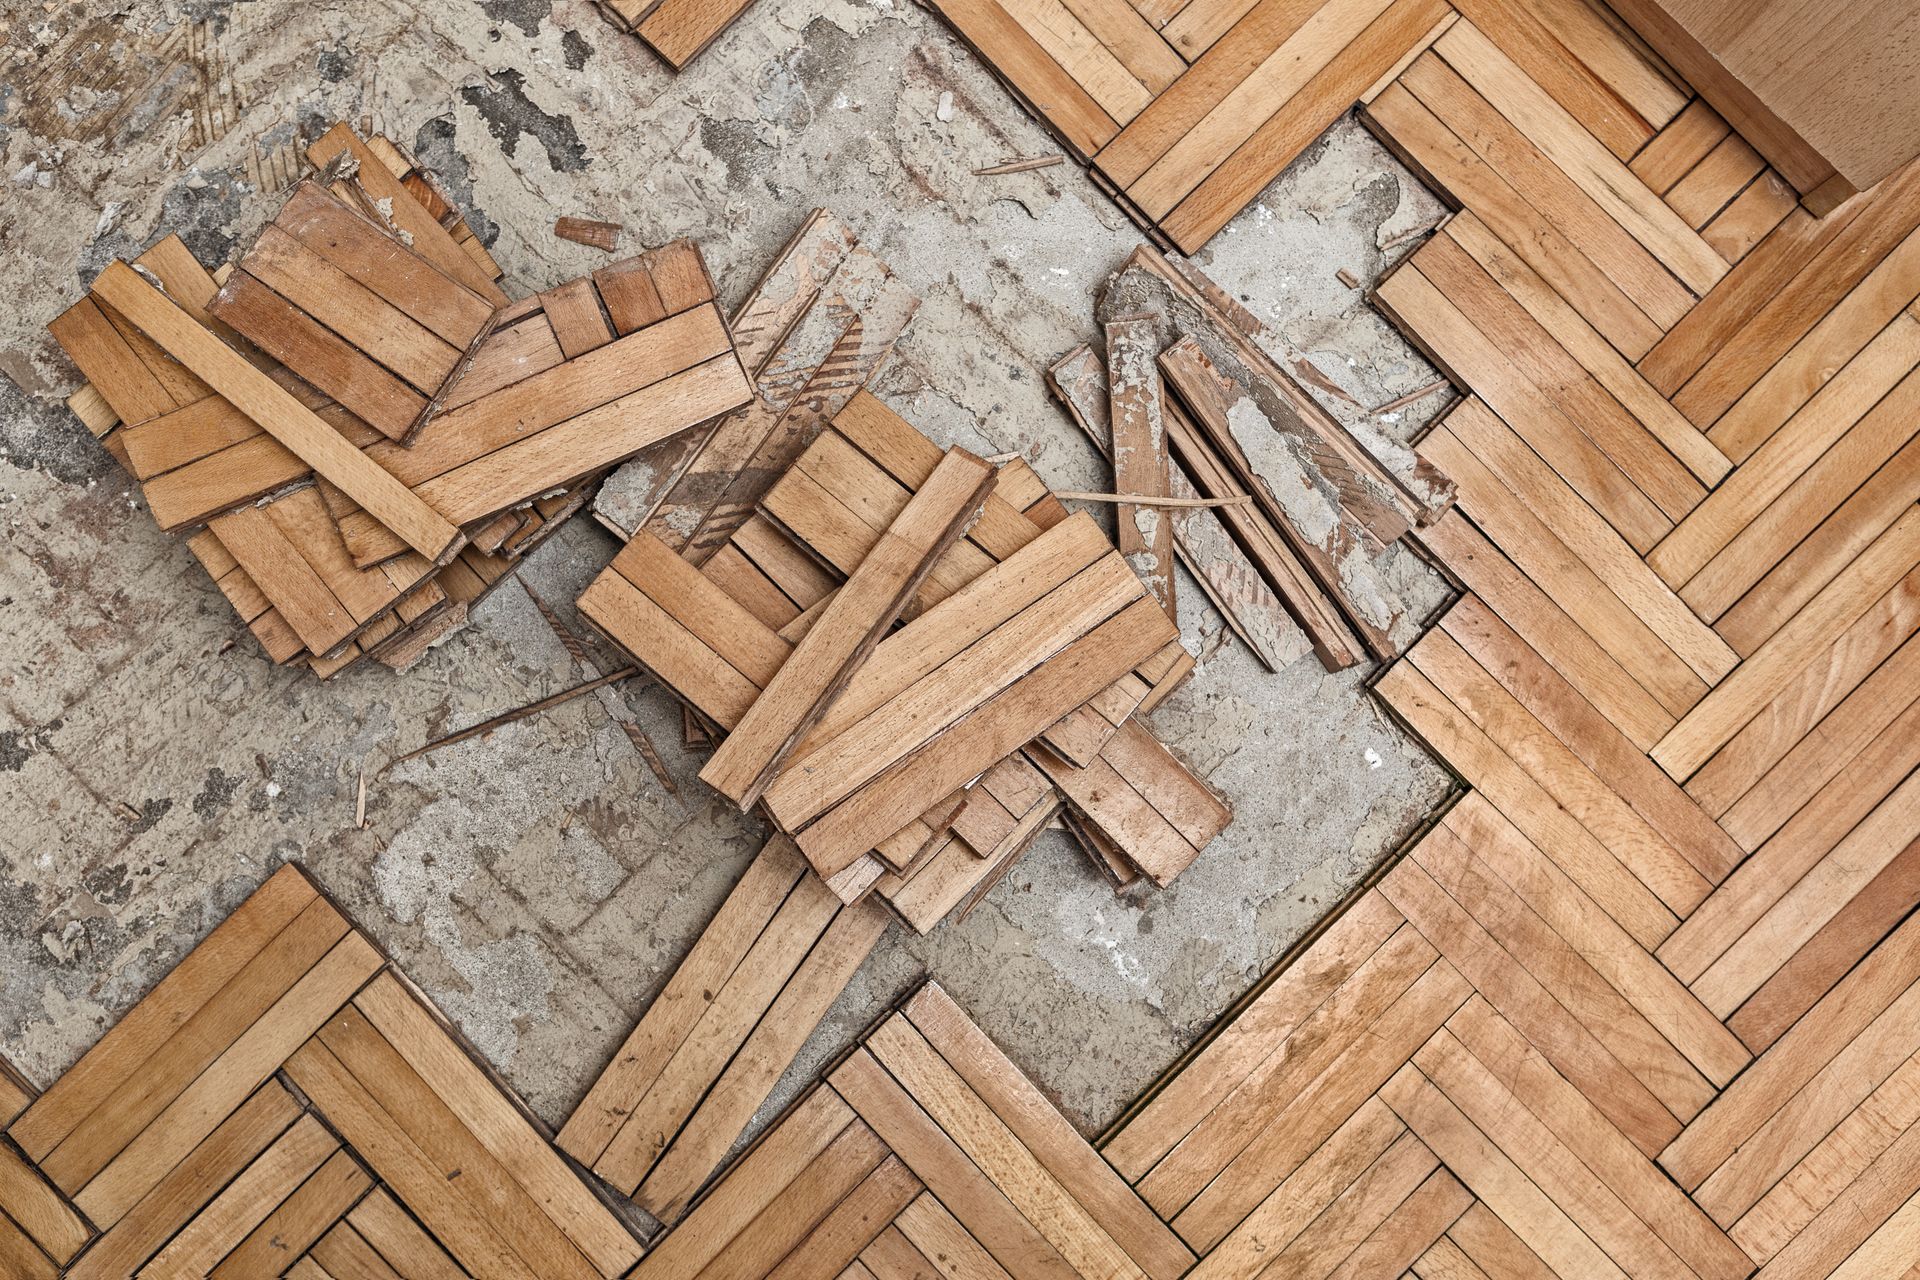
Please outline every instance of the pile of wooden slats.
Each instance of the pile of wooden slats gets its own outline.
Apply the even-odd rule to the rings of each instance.
[[[1169,883],[1228,821],[1225,806],[1132,717],[1153,706],[1192,669],[1164,610],[1087,516],[1068,516],[1023,465],[994,468],[958,450],[942,451],[871,395],[857,393],[761,497],[758,509],[704,565],[642,531],[580,598],[582,613],[694,711],[722,742],[702,775],[745,807],[759,807],[846,903],[878,890],[889,901],[942,860],[954,828],[1025,840],[1041,774],[1121,853],[1124,878]],[[994,853],[968,845],[945,861]],[[924,930],[939,917],[916,913],[909,921]],[[951,904],[946,890],[928,905]]]
[[[70,403],[136,481],[159,526],[180,533],[269,656],[332,676],[367,655],[402,668],[451,631],[531,547],[589,499],[598,477],[630,455],[744,403],[749,391],[697,248],[681,240],[512,304],[494,282],[499,270],[425,175],[392,146],[337,126],[309,149],[319,177],[301,183],[238,264],[211,274],[172,236],[129,263],[115,263],[49,328],[90,382]]]
[[[941,450],[864,390],[919,304],[837,217],[815,210],[732,317],[736,348],[756,381],[756,399],[707,430],[650,448],[607,481],[594,511],[628,545],[581,599],[584,614],[659,677],[687,705],[690,741],[704,744],[744,723],[748,733],[720,746],[705,776],[746,808],[758,802],[848,903],[875,891],[921,931],[994,881],[1067,804],[1099,863],[1120,884],[1170,881],[1226,822],[1225,807],[1131,717],[1154,706],[1193,669],[1161,610],[1148,606],[1137,578],[1084,518],[1074,520],[1020,459],[993,468]],[[1086,696],[1048,690],[1061,667],[1039,662],[1113,621],[1106,635],[1158,617],[1135,632],[1139,658],[1115,649],[1101,660],[1116,673]],[[1077,583],[1077,621],[1037,627],[1041,594],[1102,563],[1108,596]],[[883,757],[858,749],[889,729],[879,713],[912,721]],[[925,524],[936,501],[958,524]]]
[[[640,1240],[595,1188],[570,1167],[529,1112],[506,1092],[422,996],[295,866],[280,869],[45,1093],[36,1097],[9,1073],[0,1074],[0,1267],[10,1279],[291,1276],[306,1280],[485,1278],[591,1280],[625,1275],[644,1252]]]
[[[736,802],[762,810],[778,830],[562,1131],[562,1147],[664,1222],[674,1222],[721,1162],[893,917],[922,932],[992,887],[1063,807],[1115,885],[1170,882],[1229,821],[1227,806],[1136,718],[1178,684],[1192,666],[1162,608],[1087,515],[1069,516],[1022,463],[995,468],[959,450],[942,451],[865,391],[855,394],[703,565],[641,531],[580,597],[581,613],[678,696],[719,744],[702,775]]]
[[[685,705],[692,742],[714,747],[701,777],[738,805],[764,813],[776,832],[560,1134],[561,1147],[664,1222],[675,1222],[718,1167],[892,918],[923,932],[984,895],[1049,825],[1062,820],[1116,887],[1170,883],[1230,821],[1226,804],[1157,740],[1142,719],[1193,670],[1166,608],[1135,569],[1087,515],[1071,515],[1022,460],[994,466],[959,449],[942,450],[863,388],[918,305],[839,220],[815,212],[734,316],[735,337],[759,395],[696,441],[652,448],[610,481],[595,510],[627,544],[579,598],[581,613]]]
[[[1434,522],[1452,500],[1452,484],[1411,451],[1377,432],[1358,434],[1339,423],[1279,368],[1260,344],[1260,324],[1189,263],[1141,248],[1110,278],[1097,310],[1105,329],[1104,356],[1085,346],[1062,357],[1049,371],[1049,384],[1096,447],[1114,463],[1122,551],[1171,609],[1174,557],[1183,561],[1238,637],[1267,668],[1277,671],[1302,652],[1302,634],[1329,671],[1397,655],[1413,622],[1380,568],[1381,553],[1410,530]],[[1128,495],[1190,503],[1194,498],[1224,501],[1228,505],[1163,507],[1124,503]]]

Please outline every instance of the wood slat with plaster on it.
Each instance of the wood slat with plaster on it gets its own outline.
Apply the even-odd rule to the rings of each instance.
[[[1152,347],[1152,327],[1145,319],[1109,323],[1106,327],[1110,411],[1108,417],[1115,492],[1165,498],[1170,492],[1170,461],[1163,414],[1163,393]],[[1166,510],[1123,503],[1116,508],[1118,548],[1138,572],[1170,617],[1175,618],[1172,523]]]
[[[1263,513],[1331,599],[1338,602],[1350,623],[1377,657],[1390,657],[1399,652],[1390,633],[1404,606],[1373,563],[1374,539],[1347,511],[1325,474],[1308,468],[1275,439],[1284,429],[1262,410],[1246,384],[1208,358],[1191,338],[1184,338],[1160,354],[1161,367],[1202,433],[1256,500]],[[1257,432],[1254,424],[1268,425],[1272,434]]]
[[[1302,652],[1306,642],[1276,596],[1230,533],[1219,511],[1206,508],[1174,508],[1162,512],[1171,529],[1175,551],[1232,628],[1267,669],[1277,671]],[[1090,347],[1083,346],[1061,358],[1048,371],[1049,385],[1096,448],[1110,456],[1106,372]],[[1170,495],[1186,499],[1201,496],[1183,462],[1169,468],[1168,481]]]

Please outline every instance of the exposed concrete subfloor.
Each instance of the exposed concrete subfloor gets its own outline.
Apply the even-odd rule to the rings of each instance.
[[[677,79],[582,0],[437,0],[286,5],[133,0],[0,17],[0,501],[0,1051],[42,1083],[59,1073],[283,858],[301,858],[552,1124],[561,1122],[759,845],[759,828],[703,790],[664,694],[632,685],[624,693],[680,785],[667,795],[602,704],[591,698],[380,773],[382,764],[444,733],[574,684],[582,677],[520,584],[503,587],[464,632],[404,676],[369,667],[330,684],[267,664],[180,543],[158,532],[119,473],[62,406],[76,379],[43,329],[108,259],[174,230],[212,261],[249,241],[298,165],[300,134],[338,117],[390,133],[437,170],[486,235],[515,295],[577,276],[605,259],[549,234],[562,213],[624,222],[635,244],[698,237],[729,305],[741,296],[810,206],[834,207],[925,301],[877,390],[934,438],[991,453],[1019,450],[1057,487],[1106,489],[1111,478],[1046,394],[1044,365],[1093,333],[1094,290],[1141,237],[1075,165],[976,179],[973,168],[1057,149],[943,25],[904,1],[764,0]],[[769,1102],[776,1109],[883,1006],[931,971],[1087,1131],[1103,1126],[1424,817],[1449,788],[1448,776],[1374,707],[1356,671],[1328,677],[1310,656],[1265,675],[1183,578],[1182,627],[1202,669],[1154,719],[1164,735],[1235,802],[1237,822],[1171,890],[1123,903],[1060,836],[1051,833],[969,918],[921,940],[895,926]],[[1281,362],[1309,361],[1347,397],[1322,396],[1334,414],[1353,416],[1431,381],[1433,372],[1335,272],[1369,281],[1441,207],[1351,120],[1342,122],[1208,248],[1201,264],[1272,326]],[[582,518],[532,556],[523,580],[563,614],[614,544]],[[1422,618],[1445,594],[1438,577],[1401,549],[1389,572]],[[1389,424],[1406,435],[1445,404],[1433,396]],[[367,828],[352,826],[361,772],[368,774]]]

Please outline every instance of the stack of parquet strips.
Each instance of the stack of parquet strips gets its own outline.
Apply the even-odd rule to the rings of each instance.
[[[1107,368],[1089,346],[1070,352],[1049,370],[1050,386],[1097,448],[1115,461],[1116,486],[1123,495],[1237,501],[1218,508],[1120,506],[1121,547],[1165,602],[1172,599],[1172,559],[1176,551],[1228,622],[1263,664],[1276,671],[1301,652],[1301,632],[1330,671],[1349,667],[1368,655],[1389,660],[1401,651],[1404,607],[1378,567],[1379,554],[1417,525],[1430,524],[1452,499],[1451,484],[1407,449],[1373,432],[1364,437],[1338,423],[1277,367],[1259,343],[1260,324],[1191,265],[1142,248],[1110,280],[1097,310],[1105,325]],[[1157,471],[1140,474],[1145,459],[1157,460]],[[1109,383],[1107,367],[1127,371]]]
[[[726,622],[705,645],[653,655],[681,672],[690,717],[731,726],[811,627],[841,579],[849,576],[942,457],[939,449],[860,389],[876,372],[919,304],[845,224],[825,211],[814,211],[735,314],[732,327],[742,361],[755,372],[758,397],[700,438],[684,437],[651,448],[609,480],[594,508],[604,524],[625,539],[643,535],[599,582],[586,609],[635,603],[623,567],[643,581],[676,582],[682,603],[700,598]],[[986,771],[963,808],[945,800],[931,823],[911,822],[840,868],[831,883],[849,901],[877,888],[917,928],[926,929],[1007,866],[1058,811],[1061,802],[1035,763],[1011,756]],[[1128,679],[1046,735],[1061,760],[1106,775],[1099,751],[1115,735],[1135,776],[1167,778],[1157,809],[1133,786],[1097,790],[1107,821],[1126,827],[1126,853],[1096,835],[1108,852],[1100,864],[1129,884],[1141,874],[1127,863],[1133,857],[1163,881],[1178,873],[1225,815],[1162,749],[1137,730],[1116,733],[1136,707],[1150,709],[1191,670],[1192,660],[1170,641]],[[974,530],[937,563],[903,613],[910,619],[1067,516],[1029,467],[1016,459],[1001,467]],[[710,644],[725,662],[696,671],[686,663]],[[675,554],[699,571],[689,575],[664,562]],[[1208,818],[1166,817],[1184,803]],[[1077,769],[1068,778],[1084,792],[1095,792]]]
[[[138,481],[159,525],[190,533],[189,544],[275,662],[303,661],[328,677],[368,654],[402,667],[451,630],[531,546],[586,501],[599,474],[628,455],[740,403],[748,393],[698,251],[683,240],[509,306],[477,241],[441,225],[442,197],[395,149],[336,128],[310,149],[327,186],[305,181],[222,285],[172,236],[128,265],[115,263],[51,329],[91,382],[72,404]]]
[[[678,696],[720,745],[702,775],[736,802],[761,808],[779,829],[562,1131],[561,1146],[662,1221],[673,1222],[712,1174],[895,914],[921,932],[991,887],[1065,805],[1099,864],[1120,884],[1171,881],[1228,822],[1227,807],[1156,740],[1134,714],[1154,707],[1193,667],[1164,612],[1088,516],[1070,516],[1022,462],[994,468],[958,450],[943,451],[869,394],[854,390],[830,422],[804,421],[810,442],[782,441],[796,455],[786,471],[756,478],[758,510],[708,506],[698,529],[726,523],[726,541],[670,543],[641,530],[580,598],[581,613]]]
[[[641,1241],[552,1147],[537,1123],[477,1062],[440,1017],[296,867],[288,866],[275,874],[48,1091],[36,1099],[9,1080],[0,1089],[8,1124],[0,1156],[0,1254],[9,1277],[219,1277],[223,1280],[288,1275],[307,1280],[462,1277],[618,1277],[642,1255]]]
[[[979,515],[966,536],[946,549],[922,546],[918,586],[895,564],[885,566],[911,619],[890,635],[891,612],[858,632],[874,646],[864,661],[841,666],[838,695],[816,696],[829,683],[820,665],[800,668],[814,691],[812,725],[783,732],[791,746],[757,799],[845,901],[858,901],[891,870],[899,877],[973,801],[941,801],[928,813],[928,797],[950,797],[1032,742],[1031,762],[1110,838],[1133,867],[1164,885],[1226,824],[1225,807],[1130,719],[1134,709],[1154,704],[1192,668],[1163,613],[1087,517],[1064,518],[1039,488],[1048,529],[999,494],[1038,486],[1024,466],[995,471],[950,450],[946,455],[873,397],[857,394],[762,500],[762,516],[740,525],[730,554],[698,568],[650,535],[638,535],[581,598],[582,612],[717,730],[737,733],[795,661],[829,650],[811,647],[879,555],[890,559],[945,473],[959,476]],[[1008,833],[1025,815],[1026,768],[1003,779],[1014,805],[993,799],[988,830]],[[730,785],[725,746],[708,773]],[[776,632],[761,615],[784,608],[788,621]],[[996,490],[978,502],[982,477]]]

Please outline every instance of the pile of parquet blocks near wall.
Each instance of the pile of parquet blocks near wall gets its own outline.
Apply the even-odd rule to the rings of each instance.
[[[367,656],[403,667],[461,624],[474,604],[511,571],[516,560],[589,500],[598,477],[644,447],[743,403],[749,391],[697,249],[681,240],[512,304],[494,282],[500,272],[423,172],[383,139],[366,144],[339,125],[309,148],[319,177],[301,183],[237,265],[210,274],[174,236],[100,274],[86,297],[54,321],[50,330],[89,381],[71,405],[134,478],[159,526],[180,533],[271,659],[331,676]]]
[[[1120,548],[1170,608],[1176,555],[1257,660],[1276,672],[1300,653],[1303,635],[1329,671],[1397,656],[1413,622],[1379,564],[1383,551],[1416,527],[1433,523],[1452,501],[1451,482],[1410,450],[1364,423],[1349,429],[1325,411],[1275,363],[1260,343],[1261,323],[1189,263],[1142,248],[1110,278],[1099,301],[1105,359],[1087,346],[1068,353],[1049,369],[1049,384],[1096,448],[1114,461],[1115,487],[1123,495],[1226,501],[1232,505],[1156,507],[1122,503],[1118,513]]]

